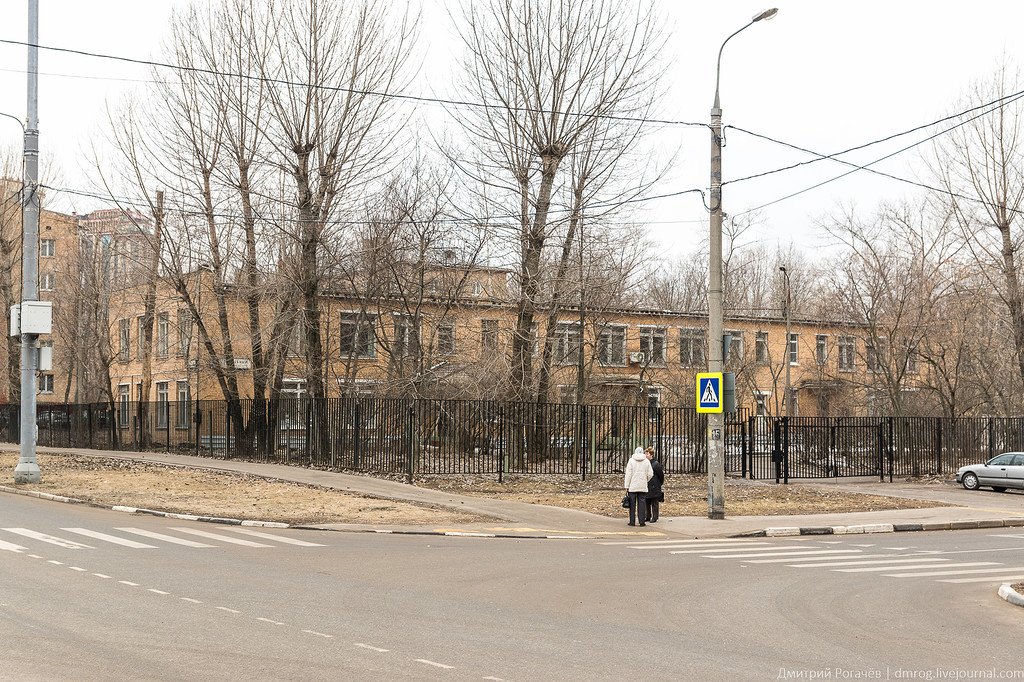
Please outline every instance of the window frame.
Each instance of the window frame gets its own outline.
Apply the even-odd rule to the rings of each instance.
[[[340,321],[339,348],[341,354],[344,358],[365,359],[377,359],[377,341],[376,326],[377,316],[358,311],[346,311],[341,313]]]
[[[707,356],[707,329],[700,327],[681,327],[679,331],[679,357],[680,365],[684,367],[704,367],[708,365]],[[688,350],[684,359],[684,349]]]
[[[769,339],[769,332],[765,331],[755,331],[755,363],[765,365],[770,364]]]
[[[645,354],[645,365],[663,367],[666,363],[666,354],[668,335],[668,331],[667,327],[657,326],[640,326],[639,330],[640,334],[640,351]],[[658,352],[656,357],[655,348]]]
[[[626,340],[628,325],[620,324],[608,324],[601,328],[598,338],[597,353],[598,363],[605,367],[625,367],[627,363]]]

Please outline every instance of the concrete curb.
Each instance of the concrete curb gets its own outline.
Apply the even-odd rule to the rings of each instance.
[[[1003,583],[998,590],[998,595],[1003,599],[1012,604],[1019,606],[1024,607],[1024,597],[1013,588],[1011,583]]]
[[[104,505],[80,499],[35,491],[23,490],[13,487],[0,485],[0,492],[3,492],[70,504],[78,504],[125,513],[142,514],[179,520],[196,521],[227,525],[236,525],[246,527],[285,528],[338,532],[404,535],[522,539],[550,539],[554,540],[585,539],[595,539],[599,536],[579,534],[565,535],[525,535],[452,531],[369,529],[349,529],[327,528],[309,525],[257,520],[249,520],[177,513],[119,505]]]
[[[841,535],[948,530],[1011,527],[1024,527],[1024,517],[1010,517],[1001,519],[991,519],[928,523],[867,524],[842,526],[792,527],[770,527],[760,530],[736,534],[728,537],[742,538],[747,537],[777,537],[807,535]]]

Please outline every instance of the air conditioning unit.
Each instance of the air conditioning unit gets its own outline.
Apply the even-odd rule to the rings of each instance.
[[[629,359],[630,363],[635,364],[643,364],[645,361],[645,355],[642,351],[640,352],[634,352],[629,354]]]

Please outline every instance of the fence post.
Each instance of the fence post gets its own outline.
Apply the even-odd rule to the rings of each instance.
[[[772,421],[772,434],[773,438],[772,459],[775,476],[775,483],[779,485],[781,478],[781,469],[783,457],[781,428],[782,430],[782,418],[775,417]]]
[[[578,404],[579,413],[578,416],[578,438],[577,449],[580,460],[582,477],[582,481],[586,482],[587,462],[587,458],[588,454],[587,449],[586,431],[587,427],[587,416],[586,405],[582,404]]]
[[[748,452],[748,434],[747,432],[748,422],[744,421],[740,421],[741,431],[741,478],[746,479],[748,474],[748,464],[747,460]]]
[[[942,474],[942,417],[936,417],[936,447],[935,451],[936,461],[936,474]]]
[[[782,419],[784,419],[783,424],[783,465],[784,483],[788,485],[789,479],[789,426],[790,418],[788,415]]]
[[[988,423],[988,443],[989,459],[994,458],[994,429],[993,418],[989,416]]]
[[[359,400],[356,398],[354,409],[353,425],[354,429],[354,437],[353,468],[358,470],[360,466],[360,455],[361,441],[360,437],[361,423],[361,413]]]
[[[880,420],[878,426],[877,449],[877,458],[880,482],[884,482],[884,440],[884,420]]]
[[[231,427],[232,405],[231,401],[226,401],[226,429],[225,452],[225,458],[228,459],[231,455]]]
[[[889,482],[892,483],[893,479],[895,439],[894,438],[894,418],[890,416],[888,419],[889,433],[888,455],[889,465]]]
[[[413,457],[414,455],[414,433],[415,411],[414,405],[410,405],[408,412],[407,435],[407,481],[410,485],[413,483],[414,465]]]

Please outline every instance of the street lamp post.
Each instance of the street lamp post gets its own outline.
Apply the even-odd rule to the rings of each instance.
[[[722,230],[723,209],[722,202],[721,146],[722,114],[719,93],[721,58],[725,45],[732,38],[756,22],[770,19],[778,13],[777,8],[771,8],[757,15],[747,24],[729,36],[720,47],[716,68],[716,85],[711,117],[710,201],[710,244],[708,301],[709,313],[708,335],[709,357],[709,372],[723,372],[723,317]],[[724,413],[713,413],[708,415],[707,449],[708,465],[708,519],[725,519],[724,480]]]
[[[785,395],[784,399],[785,409],[785,413],[787,417],[793,417],[793,407],[791,383],[791,368],[793,356],[792,339],[790,320],[791,298],[791,287],[790,276],[785,266],[780,266],[780,270],[784,276],[784,282],[785,290],[784,294],[783,311],[786,326],[785,367]]]

